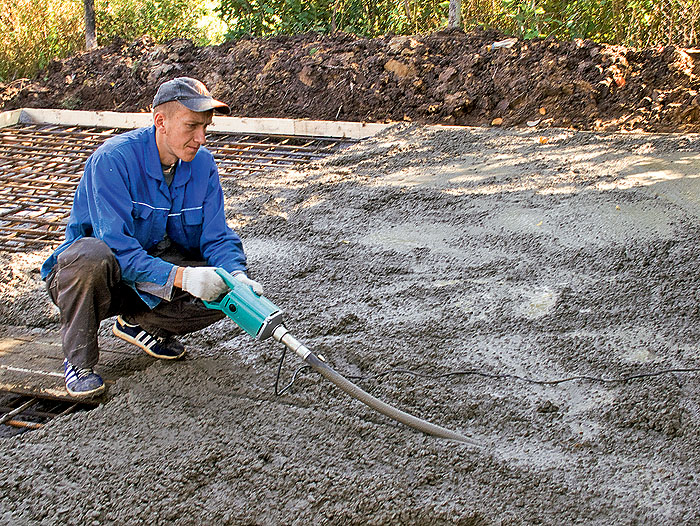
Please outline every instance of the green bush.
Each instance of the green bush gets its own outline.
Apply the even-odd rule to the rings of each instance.
[[[304,0],[221,0],[217,12],[230,28],[227,38],[234,39],[247,35],[256,36],[265,36],[277,34],[291,34],[309,32],[329,33],[339,31],[370,37],[388,33],[404,34],[430,32],[446,24],[449,0]]]
[[[208,43],[203,29],[199,28],[197,24],[206,11],[200,0],[96,0],[96,19],[98,42],[101,46],[108,43],[117,37],[130,41],[147,34],[157,42],[163,42],[177,37],[188,38],[200,45]]]
[[[502,14],[506,15],[493,25],[522,38],[531,38],[552,36],[562,40],[577,38],[588,38],[598,42],[631,46],[641,48],[673,44],[686,47],[697,46],[700,42],[700,0],[502,0]]]
[[[700,32],[700,0],[462,0],[462,12],[465,28],[490,27],[526,39],[553,36],[561,39],[588,38],[601,42],[641,47],[671,44],[689,47],[698,45]],[[405,34],[434,31],[446,25],[449,0],[221,0],[217,12],[229,26],[228,38],[238,38],[245,35],[258,36],[299,33],[311,31],[330,33],[337,30],[370,37],[388,33]]]
[[[0,82],[33,75],[53,59],[66,57],[85,47],[84,24],[84,0],[0,0]],[[206,33],[197,24],[206,11],[200,0],[95,0],[98,42],[101,46],[107,44],[117,37],[130,40],[149,34],[157,43],[177,37],[189,38],[199,44],[207,44]]]
[[[628,45],[638,47],[648,47],[672,44],[689,47],[698,45],[700,28],[700,0],[576,0],[570,1],[548,0],[542,3],[546,11],[558,14],[559,26],[552,28],[555,36],[562,38],[580,37],[589,38],[599,42]]]
[[[57,57],[64,57],[84,47],[82,0],[0,0],[0,80],[10,80],[31,75]]]

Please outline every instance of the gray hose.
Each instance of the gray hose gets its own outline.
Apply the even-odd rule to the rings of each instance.
[[[321,361],[315,354],[292,335],[285,326],[280,324],[272,332],[272,337],[296,354],[317,372],[354,398],[386,416],[424,433],[449,440],[456,440],[475,447],[483,447],[482,445],[458,433],[408,414],[382,401],[361,389],[342,375],[337,373],[326,363]]]
[[[400,410],[374,397],[335,371],[293,336],[281,323],[271,333],[274,339],[285,345],[288,349],[294,352],[319,373],[346,393],[386,416],[422,432],[441,438],[458,441],[476,447],[484,446],[458,433],[418,418]]]
[[[346,393],[382,414],[397,421],[422,432],[441,438],[462,442],[475,447],[483,447],[482,445],[458,433],[416,417],[398,409],[386,403],[371,395],[338,373],[311,352],[305,360],[311,367]]]

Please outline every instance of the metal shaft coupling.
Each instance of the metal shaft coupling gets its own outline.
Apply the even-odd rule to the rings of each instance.
[[[279,325],[272,331],[272,337],[277,341],[285,345],[290,350],[294,352],[305,361],[312,351],[309,349],[300,342],[288,331],[284,325]]]

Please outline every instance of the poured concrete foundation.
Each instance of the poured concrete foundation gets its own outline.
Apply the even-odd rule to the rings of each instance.
[[[276,398],[272,391],[280,346],[251,339],[227,320],[187,337],[188,359],[175,363],[158,362],[125,347],[108,403],[88,413],[61,418],[41,430],[0,441],[0,523],[15,524],[396,524],[645,524],[674,525],[700,522],[700,410],[699,349],[700,143],[697,136],[605,135],[567,131],[434,130],[400,125],[318,163],[224,180],[230,223],[243,237],[253,277],[264,283],[268,297],[287,311],[286,325],[306,345],[325,356],[329,363],[377,396],[405,410],[484,442],[483,450],[428,437],[381,417],[313,374],[302,373],[289,393]],[[0,314],[7,334],[24,331],[39,339],[57,336],[58,318],[35,271],[49,250],[18,254],[1,253]],[[107,349],[114,343],[108,320],[99,334]],[[284,381],[300,363],[292,357],[284,368]],[[420,378],[395,369],[448,376]]]

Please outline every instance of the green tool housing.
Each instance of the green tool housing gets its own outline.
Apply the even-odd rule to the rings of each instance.
[[[203,301],[208,308],[220,310],[246,332],[253,337],[259,340],[264,340],[272,335],[275,328],[282,324],[283,318],[283,311],[266,298],[255,294],[250,286],[244,284],[235,279],[232,275],[222,268],[217,268],[216,271],[231,289],[225,296],[215,301]]]

